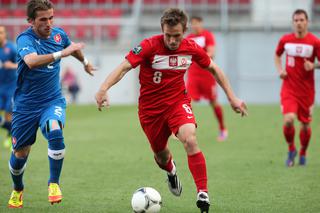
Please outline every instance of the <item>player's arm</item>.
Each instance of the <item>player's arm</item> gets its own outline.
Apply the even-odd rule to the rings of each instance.
[[[11,61],[6,61],[5,63],[4,61],[3,67],[7,69],[17,69],[18,66],[17,63],[15,63]]]
[[[79,60],[84,66],[85,71],[90,75],[93,76],[93,71],[97,70],[96,69],[88,60],[83,54],[81,50],[77,50],[72,53],[72,56]]]
[[[56,52],[48,54],[42,55],[38,55],[37,53],[33,52],[29,54],[25,55],[23,59],[27,66],[31,69],[45,65],[49,64],[61,58],[66,57],[70,55],[74,52],[83,48],[85,44],[81,43],[71,43],[70,45],[61,51]]]
[[[285,79],[287,77],[287,73],[285,69],[283,69],[282,64],[281,56],[280,56],[277,54],[275,54],[274,59],[275,65],[278,72],[279,76],[281,79]]]
[[[213,45],[209,45],[211,46],[207,46],[206,51],[209,57],[213,59],[215,58],[215,46]]]
[[[247,115],[247,108],[244,102],[235,96],[235,95],[227,78],[222,70],[212,61],[211,62],[208,68],[206,69],[209,70],[215,77],[215,78],[220,86],[221,86],[227,96],[228,99],[234,111],[238,112],[236,113],[241,113],[242,116]]]
[[[95,97],[96,101],[99,111],[101,111],[101,109],[103,106],[108,107],[109,105],[109,101],[108,97],[107,92],[110,88],[122,79],[126,73],[132,69],[132,65],[129,63],[127,59],[126,59],[117,67],[106,77],[105,81],[101,84],[100,88],[96,94]]]

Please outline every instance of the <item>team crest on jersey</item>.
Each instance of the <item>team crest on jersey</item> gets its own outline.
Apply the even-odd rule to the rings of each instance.
[[[299,54],[301,54],[303,50],[303,47],[301,46],[297,46],[296,48],[296,52]]]
[[[132,49],[132,52],[136,55],[137,55],[142,51],[142,47],[139,45],[135,47]]]
[[[55,42],[57,43],[61,43],[62,39],[60,34],[56,34],[54,37]]]
[[[174,67],[178,66],[178,56],[169,56],[169,65],[170,67]]]

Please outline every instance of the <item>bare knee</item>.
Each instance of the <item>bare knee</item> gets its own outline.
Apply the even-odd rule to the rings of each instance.
[[[296,114],[290,113],[285,115],[284,116],[284,125],[288,127],[290,127],[294,125],[294,120],[296,116],[294,115]]]
[[[200,151],[198,147],[196,136],[196,130],[194,124],[186,124],[179,128],[178,136],[179,140],[183,143],[185,149],[188,155],[191,155],[196,153]]]
[[[26,158],[29,154],[31,147],[32,146],[26,146],[28,147],[24,147],[22,148],[17,150],[13,150],[13,152],[15,156],[15,157],[20,158]]]

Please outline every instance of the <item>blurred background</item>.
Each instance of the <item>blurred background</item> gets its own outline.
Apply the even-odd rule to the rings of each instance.
[[[284,33],[291,32],[291,21],[293,11],[298,8],[305,9],[310,17],[309,30],[316,35],[320,36],[320,0],[51,0],[55,5],[55,24],[65,30],[73,41],[83,41],[87,44],[84,51],[87,58],[99,69],[94,77],[87,76],[83,71],[82,64],[70,57],[63,60],[61,72],[66,85],[76,81],[79,88],[72,88],[80,93],[75,97],[68,95],[69,100],[81,104],[93,103],[95,93],[103,80],[124,58],[127,52],[144,38],[161,32],[160,19],[163,10],[170,7],[178,7],[185,10],[190,15],[201,15],[204,19],[204,26],[216,35],[216,62],[224,69],[230,80],[237,95],[249,103],[258,104],[273,104],[279,102],[279,94],[281,81],[278,77],[273,60],[275,49],[280,38]],[[26,0],[0,0],[0,24],[6,26],[10,40],[14,40],[18,34],[28,27],[26,19]],[[139,70],[133,70],[115,87],[110,92],[111,104],[136,104],[139,91],[138,74]],[[220,89],[220,102],[227,103],[226,98]],[[320,80],[319,69],[316,73],[316,82]],[[316,94],[317,103],[320,103],[320,95]],[[65,75],[71,71],[74,75]],[[319,84],[317,84],[317,91],[320,91]],[[65,85],[64,90],[68,90]]]

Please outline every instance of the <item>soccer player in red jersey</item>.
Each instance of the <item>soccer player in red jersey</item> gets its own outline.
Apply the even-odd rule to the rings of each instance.
[[[198,101],[202,98],[208,100],[211,106],[218,121],[219,125],[219,134],[216,140],[220,142],[227,140],[228,132],[225,126],[223,116],[223,110],[221,106],[217,100],[217,85],[214,76],[196,63],[192,63],[188,71],[187,80],[187,90],[193,101]],[[190,18],[192,32],[186,38],[194,40],[199,46],[205,50],[207,54],[210,58],[214,58],[215,50],[215,40],[213,34],[207,30],[203,28],[203,22],[202,17],[194,16]]]
[[[310,126],[312,107],[314,103],[315,91],[314,70],[310,68],[308,63],[313,63],[316,57],[320,60],[320,50],[319,41],[317,37],[308,31],[308,16],[305,10],[298,9],[294,12],[292,17],[293,21],[293,33],[284,35],[280,40],[277,47],[275,57],[275,64],[280,77],[283,81],[281,91],[281,106],[284,119],[283,132],[289,149],[286,164],[288,167],[292,167],[297,153],[294,141],[295,132],[294,121],[296,117],[301,122],[300,134],[300,142],[299,165],[306,165],[306,153],[309,143],[311,135],[311,130]],[[286,65],[284,69],[282,66],[281,55],[285,52],[286,54]]]
[[[243,101],[242,101],[235,96],[227,79],[222,71],[210,58],[202,48],[197,45],[194,41],[182,38],[186,30],[187,20],[187,16],[182,10],[175,8],[171,8],[166,10],[161,18],[161,25],[163,34],[158,35],[145,39],[131,51],[127,55],[125,59],[113,72],[108,75],[95,96],[98,108],[109,105],[107,91],[123,77],[128,71],[140,65],[139,79],[141,84],[139,102],[139,117],[141,125],[148,139],[154,154],[155,160],[159,167],[167,172],[169,189],[176,196],[180,196],[182,187],[177,175],[177,170],[167,143],[168,139],[172,132],[176,135],[183,145],[187,154],[189,168],[197,188],[197,205],[201,210],[201,212],[208,212],[210,203],[208,194],[206,164],[204,156],[197,144],[196,133],[196,124],[190,103],[191,101],[185,89],[184,74],[194,60],[201,66],[207,68],[216,78],[218,82],[224,90],[228,98],[233,109],[242,115],[246,115],[246,107]]]

